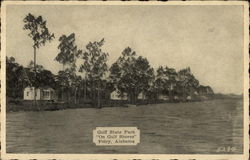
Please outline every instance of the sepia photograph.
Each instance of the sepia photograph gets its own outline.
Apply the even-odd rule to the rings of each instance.
[[[146,3],[131,2],[127,3],[117,2],[4,2],[1,9],[2,26],[1,41],[1,122],[2,126],[1,143],[2,155],[11,158],[23,155],[49,155],[90,155],[103,154],[107,156],[119,154],[178,155],[193,155],[238,156],[239,160],[244,159],[248,153],[248,90],[249,82],[248,67],[249,63],[248,52],[249,33],[248,29],[248,3],[242,2],[223,2],[219,3],[199,2],[188,3],[182,2],[166,3],[158,2]]]

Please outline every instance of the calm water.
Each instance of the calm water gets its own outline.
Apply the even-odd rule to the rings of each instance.
[[[243,105],[242,100],[229,100],[217,100],[201,102],[151,105],[123,108],[81,109],[73,109],[57,111],[31,112],[25,112],[7,113],[7,152],[10,153],[139,153],[170,154],[177,153],[179,154],[186,153],[190,154],[197,153],[201,154],[210,153],[216,154],[217,147],[237,147],[236,153],[242,153],[243,149]],[[128,126],[139,127],[141,134],[141,142],[136,146],[105,147],[101,146],[96,146],[92,141],[92,135],[94,127],[104,127],[106,126],[121,127]]]

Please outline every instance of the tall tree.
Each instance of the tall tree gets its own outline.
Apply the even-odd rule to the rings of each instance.
[[[80,87],[81,77],[76,74],[76,69],[75,62],[74,64],[69,67],[70,68],[65,69],[66,76],[67,78],[69,83],[68,84],[68,101],[70,101],[71,103],[73,100],[76,105],[77,101],[77,92],[78,92]],[[74,99],[71,98],[74,97]]]
[[[96,42],[98,41],[90,42],[86,45],[86,51],[81,54],[80,55],[83,61],[82,65],[80,67],[80,71],[84,71],[88,80],[91,83],[92,99],[94,102],[96,93],[97,91],[97,103],[98,107],[101,107],[100,95],[101,87],[101,82],[102,80],[105,76],[108,69],[107,65],[108,55],[109,57],[108,53],[103,52],[101,48],[104,44],[104,39],[100,40],[102,41]]]
[[[172,94],[171,94],[173,91],[177,83],[177,73],[174,68],[170,68],[166,66],[165,69],[164,73],[165,77],[165,86],[166,94],[167,92],[170,99],[172,98]]]
[[[66,91],[64,90],[68,91],[69,87],[68,89],[70,83],[69,80],[69,74],[68,72],[64,70],[60,70],[58,73],[58,75],[56,77],[56,82],[58,87],[60,87],[61,91],[60,93],[59,91],[59,96],[60,94],[62,101],[64,98],[63,91]]]
[[[135,51],[134,51],[129,47],[128,47],[123,50],[122,54],[112,66],[111,65],[110,72],[110,78],[114,84],[115,88],[119,89],[122,94],[124,92],[128,94],[132,103],[136,103],[137,97],[141,92],[146,92],[149,87],[150,82],[153,80],[154,74],[153,68],[151,68],[149,63],[147,59],[140,56],[138,58]]]
[[[74,103],[76,104],[78,102],[79,92],[80,92],[82,79],[81,76],[79,76],[75,74],[73,74],[71,79],[72,79],[71,87],[73,88],[73,93],[74,91],[73,95],[74,93]]]
[[[183,97],[183,100],[185,100],[187,95],[189,95],[193,93],[198,87],[199,86],[199,82],[194,76],[191,72],[191,71],[190,67],[186,67],[188,68],[182,69],[178,72],[178,85],[181,90],[181,93]]]
[[[166,82],[164,81],[166,81],[165,77],[164,68],[163,66],[159,66],[157,70],[156,69],[156,74],[155,85],[157,92],[157,96],[158,98],[159,94],[163,94],[165,90],[165,86]]]
[[[41,46],[46,44],[46,42],[50,42],[54,37],[54,34],[49,32],[49,31],[46,25],[47,22],[40,16],[37,17],[29,13],[23,20],[24,24],[24,25],[23,29],[29,31],[28,35],[33,41],[34,56],[34,66],[35,80],[36,78],[36,52]],[[35,93],[34,99],[35,105],[36,103],[36,95]],[[34,91],[36,94],[36,87],[34,87]]]
[[[65,70],[68,68],[74,73],[71,74],[75,74],[76,68],[76,56],[80,54],[81,52],[82,51],[77,49],[77,45],[75,43],[75,35],[76,34],[72,33],[68,36],[64,35],[62,35],[59,39],[60,44],[58,46],[59,52],[57,56],[56,55],[55,60],[62,64],[62,71],[67,71]],[[62,89],[61,87],[62,92],[61,97],[63,101],[64,98],[64,88],[67,86],[61,85]],[[60,74],[65,76],[68,75],[67,72],[65,72],[65,74],[60,73]],[[72,78],[72,76],[67,77],[70,78]],[[66,85],[66,83],[61,83],[64,84]],[[65,69],[65,65],[67,67]]]

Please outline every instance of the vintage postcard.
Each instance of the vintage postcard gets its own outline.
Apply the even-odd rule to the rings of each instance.
[[[4,2],[1,7],[1,144],[1,159],[142,159],[225,160],[248,160],[249,142],[248,130],[249,121],[248,110],[249,102],[249,76],[248,72],[249,64],[248,48],[249,44],[249,18],[247,2],[97,2],[15,2]]]

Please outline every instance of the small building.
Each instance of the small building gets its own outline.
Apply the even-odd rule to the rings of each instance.
[[[122,93],[118,90],[113,90],[115,91],[111,92],[110,97],[111,100],[128,100],[128,96],[127,93]]]
[[[179,97],[178,96],[174,96],[174,100],[179,100]]]
[[[146,94],[145,96],[144,92],[140,92],[137,98],[139,100],[146,100]]]
[[[192,98],[189,94],[189,97],[188,95],[186,99],[189,101],[193,100],[192,99]]]
[[[196,91],[195,90],[194,95],[198,95],[200,94]]]
[[[36,100],[56,100],[56,94],[55,90],[50,87],[42,87],[36,88],[36,92],[34,87],[27,87],[24,89],[24,93],[23,98],[25,100],[34,100],[35,93],[36,95]]]
[[[158,100],[169,100],[169,97],[167,95],[161,94],[159,95],[158,96]]]

